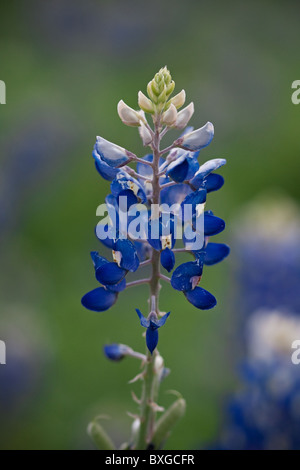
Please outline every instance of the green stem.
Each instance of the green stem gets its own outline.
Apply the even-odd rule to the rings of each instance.
[[[151,355],[147,350],[147,361],[144,373],[144,380],[141,404],[140,427],[139,435],[136,449],[142,450],[146,449],[151,441],[154,431],[156,411],[153,405],[157,397],[159,384],[157,374],[154,367],[155,355]],[[153,204],[160,204],[159,164],[160,154],[160,141],[161,137],[160,133],[161,129],[160,120],[160,116],[157,116],[154,125],[154,133],[152,145],[153,155],[153,160],[152,164],[153,172],[152,184],[153,192]],[[149,282],[150,290],[150,311],[155,311],[158,316],[159,310],[158,302],[160,286],[160,252],[153,250],[151,259],[152,269],[152,274]]]

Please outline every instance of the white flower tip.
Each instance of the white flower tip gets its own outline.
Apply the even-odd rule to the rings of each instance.
[[[143,123],[142,123],[140,127],[139,128],[139,133],[143,143],[143,146],[149,146],[152,141],[152,136],[150,132]]]
[[[175,127],[179,129],[183,129],[188,123],[194,113],[194,104],[192,101],[188,106],[183,109],[178,113],[176,122]]]
[[[177,110],[173,103],[171,103],[171,104],[167,111],[164,112],[162,116],[162,123],[168,126],[173,126],[171,125],[175,124],[177,117]]]
[[[140,90],[138,93],[138,104],[140,108],[144,111],[149,113],[153,113],[154,109],[153,110],[153,105],[150,99],[145,96]]]
[[[210,122],[209,121],[205,124],[204,128],[205,126],[206,131],[212,134],[214,134],[214,125]]]
[[[139,126],[140,124],[140,117],[137,111],[134,110],[130,107],[122,100],[120,100],[117,106],[118,115],[124,124],[130,126]]]
[[[185,102],[186,96],[185,90],[183,88],[183,90],[172,98],[171,98],[170,102],[171,101],[177,109],[183,106]]]

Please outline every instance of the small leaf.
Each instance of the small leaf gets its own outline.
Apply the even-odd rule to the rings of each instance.
[[[155,429],[151,443],[153,444],[155,449],[160,449],[165,441],[168,437],[176,423],[182,418],[185,413],[186,407],[186,403],[183,398],[179,398],[179,399],[175,401],[159,419],[156,424]]]
[[[100,423],[94,420],[88,426],[87,431],[89,435],[92,439],[99,450],[115,450],[116,448],[115,444],[113,442],[106,432],[100,424]]]

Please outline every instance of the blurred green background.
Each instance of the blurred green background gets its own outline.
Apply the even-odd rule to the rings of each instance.
[[[227,230],[215,239],[229,243],[232,236],[231,224],[246,203],[267,189],[283,192],[298,201],[300,196],[299,175],[299,135],[300,107],[291,103],[291,83],[299,77],[299,3],[295,1],[211,2],[187,0],[183,2],[151,0],[147,2],[137,1],[56,0],[49,2],[28,0],[1,4],[0,51],[1,60],[0,77],[7,86],[7,105],[0,105],[0,235],[1,239],[0,338],[7,343],[7,366],[0,366],[0,445],[2,449],[87,449],[93,447],[86,435],[87,424],[97,414],[110,414],[107,426],[119,444],[128,434],[132,420],[125,413],[137,411],[129,395],[132,388],[138,395],[140,384],[126,384],[137,372],[137,364],[130,360],[115,365],[104,358],[101,347],[107,342],[121,342],[143,351],[144,343],[134,309],[147,310],[147,288],[140,287],[121,294],[117,303],[110,311],[98,314],[87,311],[80,304],[81,295],[97,286],[89,254],[91,250],[105,251],[95,237],[96,209],[109,191],[109,183],[102,180],[95,170],[91,154],[96,135],[100,135],[142,155],[144,151],[135,128],[124,127],[117,115],[116,108],[119,99],[136,108],[138,89],[144,91],[148,82],[160,67],[167,65],[176,83],[176,90],[186,89],[187,102],[194,101],[196,110],[191,123],[198,128],[209,120],[215,124],[215,139],[201,154],[202,160],[224,156],[229,162],[222,172],[226,180],[225,188],[209,197],[208,207],[227,221]],[[219,305],[211,312],[198,311],[179,294],[165,285],[161,297],[162,309],[173,312],[167,326],[160,334],[160,351],[172,373],[163,384],[160,404],[167,406],[173,398],[163,392],[178,389],[188,401],[187,413],[168,441],[167,449],[191,449],[214,438],[220,419],[222,397],[235,386],[231,348],[234,315],[239,315],[233,300],[235,287],[232,272],[235,251],[232,245],[232,257],[221,265],[206,269],[201,285],[216,295]]]

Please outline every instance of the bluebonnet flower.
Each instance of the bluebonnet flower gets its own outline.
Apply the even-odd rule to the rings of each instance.
[[[146,356],[133,350],[133,349],[128,346],[123,344],[113,343],[112,344],[108,344],[104,346],[103,350],[106,357],[112,361],[118,362],[127,356],[142,360],[143,362],[146,360]]]
[[[300,450],[300,369],[291,362],[291,345],[294,339],[300,337],[300,327],[299,314],[281,311],[258,310],[252,314],[247,325],[247,354],[240,367],[241,386],[229,399],[226,408],[226,413],[218,440],[214,447],[225,449],[254,450]]]
[[[143,316],[139,309],[135,309],[140,319],[141,326],[147,328],[146,335],[146,343],[149,350],[151,354],[152,354],[158,343],[158,328],[164,325],[167,319],[171,312],[166,313],[164,316],[158,319],[155,312],[151,312],[147,319]]]
[[[238,370],[239,385],[226,400],[223,419],[215,446],[222,449],[300,450],[300,368],[292,363],[292,343],[300,338],[300,302],[298,292],[300,269],[300,250],[299,246],[300,226],[299,209],[291,199],[277,194],[264,194],[242,208],[242,213],[238,216],[234,233],[236,257],[235,282],[238,286],[235,304],[239,313],[234,330],[238,332],[234,342],[232,355],[241,358],[236,366]],[[217,248],[213,254],[210,249],[208,261],[215,258],[216,251],[221,256],[222,249]]]
[[[113,361],[119,361],[123,359],[126,355],[128,347],[124,345],[115,343],[107,345],[104,346],[104,352],[107,358]]]
[[[161,278],[168,280],[173,288],[182,292],[190,303],[201,309],[209,309],[215,306],[216,300],[214,296],[199,285],[205,265],[212,265],[223,260],[229,253],[228,245],[208,243],[208,238],[223,231],[225,227],[225,222],[210,211],[204,211],[208,193],[221,189],[224,183],[223,177],[214,172],[226,163],[225,159],[218,158],[200,164],[200,151],[210,143],[214,134],[214,126],[209,122],[201,128],[194,130],[192,126],[184,129],[194,112],[193,102],[179,112],[185,101],[185,90],[170,98],[175,86],[167,69],[162,69],[147,87],[148,98],[140,91],[138,95],[138,101],[141,111],[136,111],[121,100],[118,105],[118,112],[121,119],[126,125],[138,127],[143,143],[151,148],[151,153],[139,158],[127,150],[98,136],[93,152],[96,168],[103,178],[111,182],[111,193],[106,198],[106,205],[108,213],[108,223],[97,226],[96,233],[101,242],[113,252],[114,261],[109,261],[96,252],[92,252],[96,278],[101,286],[85,295],[82,300],[83,305],[91,310],[102,311],[111,307],[115,302],[120,292],[127,287],[125,277],[129,271],[134,272],[143,264],[151,263],[159,255],[161,266],[169,272],[173,272],[171,280],[162,274]],[[202,235],[202,243],[196,248],[183,230],[183,241],[185,249],[193,255],[195,260],[176,266],[176,251],[175,246],[178,227],[190,229],[191,235],[197,237],[199,228],[197,222],[203,220]],[[150,311],[147,322],[151,322],[147,327],[148,347],[152,353],[156,346],[158,335],[156,330],[163,323],[156,323],[154,316],[160,313],[157,305]],[[159,133],[161,137],[170,128],[182,129],[182,135],[164,151],[160,151],[155,139]],[[148,123],[145,112],[152,115],[155,129],[153,131]],[[142,216],[135,217],[137,206],[143,204],[145,207]],[[154,201],[160,205],[158,212],[152,213],[152,205]],[[151,287],[151,279],[131,282],[148,283]],[[136,230],[139,224],[139,238],[132,229],[132,225]],[[137,164],[134,170],[127,165],[133,162]],[[173,205],[178,205],[176,214],[172,209]],[[186,206],[191,209],[191,213],[185,213]],[[168,205],[167,210],[163,209],[161,205]],[[124,225],[124,216],[125,212],[127,217]],[[155,121],[159,115],[159,124]],[[122,204],[126,197],[126,205]]]
[[[221,262],[229,253],[229,247],[221,243],[210,243],[208,238],[224,231],[225,222],[205,208],[208,193],[221,189],[224,183],[223,177],[214,172],[227,162],[223,159],[213,159],[204,163],[199,153],[213,140],[214,126],[209,122],[200,129],[185,128],[194,112],[194,103],[190,104],[180,111],[185,102],[186,95],[184,90],[172,97],[175,85],[168,70],[164,66],[147,85],[147,98],[141,91],[137,94],[140,110],[136,111],[121,100],[117,106],[119,117],[125,125],[138,128],[143,145],[151,147],[150,153],[141,158],[125,149],[98,136],[93,152],[96,168],[102,177],[110,182],[111,193],[106,198],[106,206],[97,208],[97,216],[104,212],[109,214],[97,225],[96,235],[104,245],[112,251],[114,261],[110,261],[96,252],[92,252],[96,278],[101,286],[83,296],[82,303],[89,310],[104,311],[114,305],[121,291],[143,284],[148,284],[150,292],[150,312],[145,316],[136,308],[142,327],[146,328],[147,356],[136,353],[126,346],[116,343],[105,346],[104,353],[110,360],[119,361],[126,355],[141,359],[145,369],[132,380],[140,379],[145,383],[141,400],[134,398],[140,405],[141,416],[134,416],[132,439],[124,448],[129,449],[149,449],[149,444],[159,449],[169,433],[170,429],[183,414],[185,409],[185,402],[181,397],[174,402],[157,423],[153,422],[154,412],[163,410],[156,402],[159,385],[166,369],[162,358],[156,350],[158,342],[158,329],[165,324],[170,312],[161,316],[159,305],[159,295],[162,281],[170,283],[171,287],[181,292],[192,305],[201,310],[212,309],[216,304],[216,299],[211,293],[198,285],[203,275],[203,268]],[[113,445],[101,428],[94,423],[91,429],[98,430],[92,434],[95,441],[106,448],[112,449]],[[161,139],[171,129],[182,129],[182,135],[165,149],[161,149]],[[150,274],[126,283],[125,278],[128,272],[136,272],[150,264]],[[195,259],[176,266],[176,252],[190,253]],[[175,248],[177,238],[183,239],[183,248]],[[146,113],[151,115],[153,127],[147,122]],[[162,267],[172,275],[168,277],[160,271]]]
[[[258,196],[255,200],[243,207],[242,212],[238,218],[234,232],[234,239],[237,260],[235,273],[239,296],[236,301],[241,307],[242,312],[246,318],[258,308],[281,308],[300,313],[299,279],[300,275],[300,211],[295,202],[286,196],[271,193]],[[259,262],[259,269],[256,268]]]

